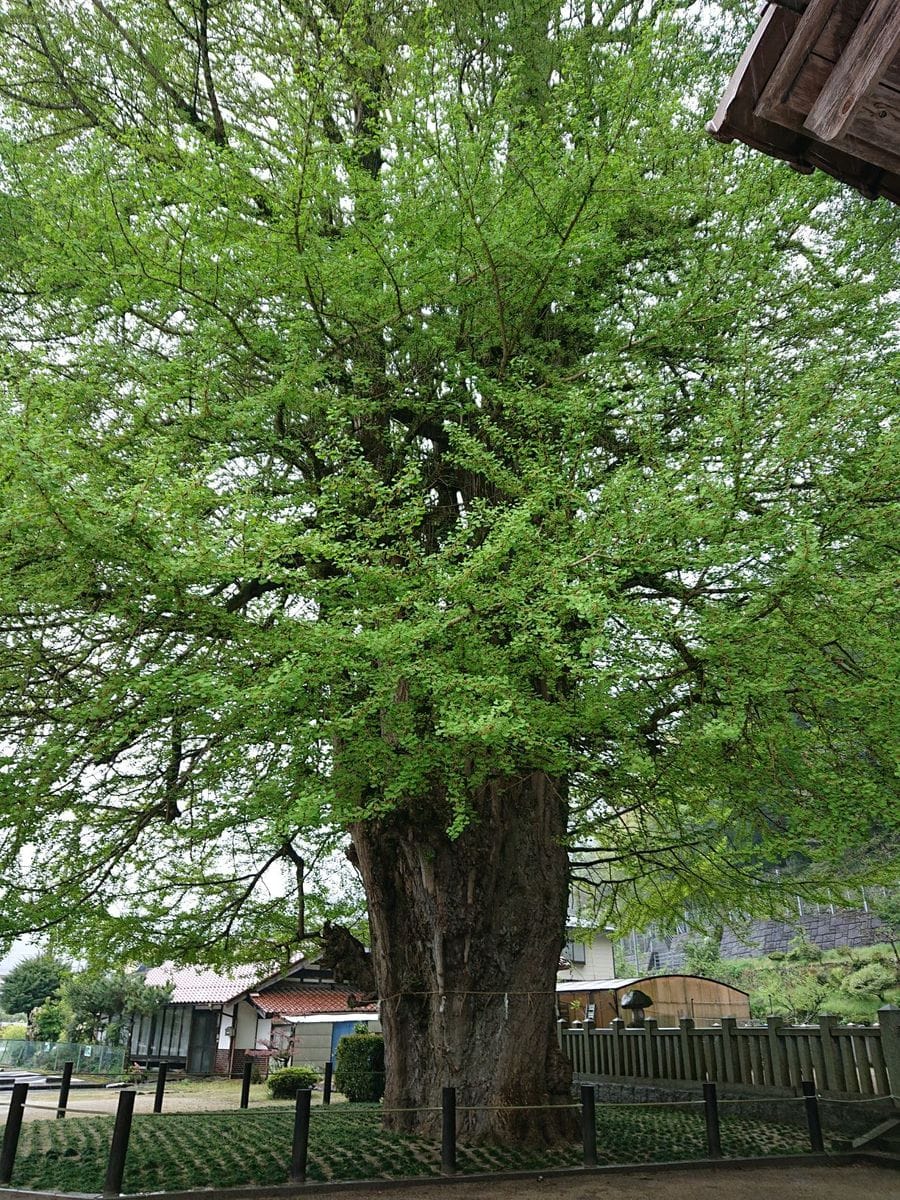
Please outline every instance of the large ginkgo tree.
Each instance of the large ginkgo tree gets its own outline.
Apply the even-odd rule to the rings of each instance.
[[[571,871],[604,888],[607,915],[750,908],[768,903],[768,863],[790,864],[809,887],[890,875],[898,800],[889,698],[896,665],[897,212],[706,141],[702,127],[744,32],[715,5],[469,0],[2,0],[0,88],[0,919],[6,931],[53,930],[60,943],[132,959],[283,961],[320,929],[327,852],[346,845],[365,891],[388,1066],[386,1108],[393,1124],[430,1129],[443,1084],[459,1086],[462,1124],[473,1136],[550,1141],[570,1132],[569,1082],[554,1036],[554,987]]]

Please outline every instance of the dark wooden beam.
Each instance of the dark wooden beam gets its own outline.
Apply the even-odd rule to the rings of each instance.
[[[830,143],[846,132],[867,96],[872,92],[887,69],[900,52],[900,0],[872,0],[804,122],[804,127],[820,140]]]
[[[777,114],[789,93],[799,73],[816,44],[835,7],[837,0],[811,0],[798,22],[795,30],[761,94],[755,109],[757,116],[778,121]]]

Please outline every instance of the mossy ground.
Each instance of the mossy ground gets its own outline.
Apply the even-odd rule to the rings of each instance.
[[[250,1111],[137,1116],[134,1121],[124,1183],[127,1192],[274,1184],[287,1182],[292,1134],[293,1112],[275,1107]],[[377,1106],[343,1106],[314,1110],[311,1124],[308,1177],[317,1181],[438,1175],[440,1171],[440,1147],[429,1140],[382,1130]],[[12,1183],[15,1187],[95,1193],[102,1187],[112,1127],[111,1118],[98,1117],[61,1121],[38,1121],[24,1125]],[[697,1159],[706,1157],[705,1127],[701,1108],[664,1109],[601,1105],[598,1111],[598,1156],[602,1163],[626,1163]],[[723,1155],[728,1158],[805,1152],[809,1146],[804,1129],[724,1115],[721,1126]],[[457,1152],[460,1172],[547,1168],[578,1165],[581,1159],[580,1145],[531,1152],[461,1144]]]

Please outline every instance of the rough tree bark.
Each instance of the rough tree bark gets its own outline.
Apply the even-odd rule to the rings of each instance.
[[[353,825],[352,837],[368,899],[372,934],[372,963],[380,996],[387,1069],[385,1109],[412,1110],[385,1114],[388,1126],[430,1134],[440,1127],[439,1107],[442,1086],[457,1087],[461,1134],[471,1139],[548,1144],[576,1136],[575,1117],[570,1104],[571,1069],[559,1053],[555,1033],[555,982],[565,925],[568,865],[565,849],[565,796],[562,782],[536,772],[495,780],[477,793],[472,821],[455,841],[445,835],[447,806],[439,802]]]

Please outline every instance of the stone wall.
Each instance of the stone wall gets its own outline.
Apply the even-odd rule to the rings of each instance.
[[[785,952],[790,950],[792,941],[801,935],[824,951],[846,946],[856,948],[870,945],[886,940],[885,926],[874,913],[860,910],[839,910],[833,913],[825,912],[798,917],[796,923],[787,924],[771,920],[754,922],[748,934],[739,935],[731,930],[726,930],[719,946],[723,958],[756,957],[776,951]]]
[[[838,910],[833,913],[826,910],[799,916],[789,923],[770,920],[756,920],[747,930],[737,931],[726,928],[720,942],[720,955],[726,959],[761,957],[774,951],[788,952],[796,938],[803,936],[824,951],[844,947],[858,948],[886,941],[885,926],[874,913],[861,910]],[[695,933],[679,933],[667,938],[652,938],[646,948],[647,960],[646,969],[661,969],[676,972],[684,969],[684,949],[686,944],[699,936]]]

